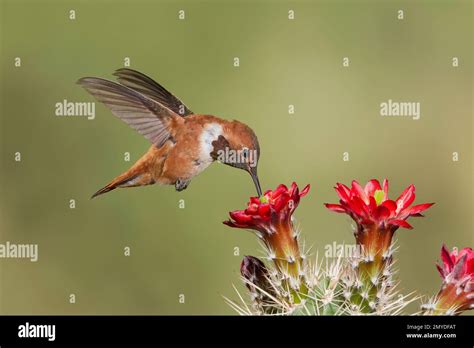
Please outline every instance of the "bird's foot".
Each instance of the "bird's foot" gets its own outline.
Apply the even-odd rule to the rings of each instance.
[[[175,183],[175,187],[176,191],[184,191],[182,190],[186,189],[190,182],[190,180],[186,180],[178,179]]]

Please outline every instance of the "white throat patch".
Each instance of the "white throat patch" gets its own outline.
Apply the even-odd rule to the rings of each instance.
[[[200,143],[200,156],[202,161],[211,163],[213,160],[210,154],[213,150],[212,142],[218,139],[219,136],[222,135],[222,126],[217,123],[209,123],[204,127],[204,131],[201,133],[199,141]]]

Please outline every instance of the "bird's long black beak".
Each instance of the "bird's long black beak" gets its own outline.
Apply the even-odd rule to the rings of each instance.
[[[257,191],[258,197],[260,197],[262,196],[262,192],[260,184],[257,173],[257,168],[256,166],[254,167],[249,167],[249,172],[252,178],[255,185]]]

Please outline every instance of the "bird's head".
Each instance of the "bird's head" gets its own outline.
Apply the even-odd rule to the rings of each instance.
[[[232,121],[224,127],[223,132],[213,143],[214,150],[212,154],[215,160],[230,166],[247,171],[251,175],[259,197],[263,194],[260,185],[257,173],[257,168],[260,155],[260,149],[257,137],[251,128],[244,124],[238,121]]]

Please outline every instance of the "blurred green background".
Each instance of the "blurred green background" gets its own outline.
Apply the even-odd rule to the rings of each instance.
[[[96,104],[96,119],[55,116],[55,103],[63,101],[95,101],[74,82],[82,76],[109,77],[129,56],[132,68],[145,72],[181,98],[193,111],[242,120],[257,132],[262,150],[259,171],[264,190],[294,180],[301,186],[310,183],[313,188],[295,213],[307,243],[321,254],[332,241],[353,243],[349,218],[326,211],[323,202],[337,202],[334,183],[389,178],[393,199],[411,182],[417,187],[417,203],[437,202],[424,219],[411,219],[415,230],[399,230],[397,260],[402,289],[432,296],[441,286],[435,266],[442,243],[460,247],[473,245],[472,1],[23,1],[2,1],[1,6],[1,143],[0,242],[39,243],[39,261],[1,259],[0,314],[235,314],[222,300],[222,295],[234,298],[233,282],[240,290],[239,267],[243,255],[262,255],[256,239],[250,232],[231,229],[222,224],[229,211],[243,208],[255,189],[248,174],[215,164],[194,180],[186,191],[177,194],[172,187],[155,186],[115,191],[92,201],[89,196],[135,162],[149,148],[149,142],[113,116],[105,106]],[[379,115],[379,104],[388,100],[421,102],[421,120],[401,117],[384,118]],[[399,8],[405,11],[405,20],[396,19]],[[350,58],[350,67],[342,67],[343,56]],[[240,68],[233,67],[233,57],[240,57]],[[459,68],[452,67],[452,57],[459,57]],[[288,115],[288,104],[295,104],[295,114]],[[131,152],[131,163],[124,162],[124,152]],[[295,10],[295,20],[288,20],[288,10]],[[69,209],[69,199],[76,199],[76,209]],[[69,304],[69,294],[76,294],[76,304]],[[178,11],[183,9],[187,18],[178,20]],[[21,67],[14,67],[14,58],[21,57]],[[22,162],[13,161],[17,150],[22,156]],[[459,152],[459,162],[452,161],[452,152]],[[76,20],[68,19],[71,10],[76,10]],[[179,199],[185,199],[185,209],[179,209]],[[179,303],[179,294],[185,294],[185,304]],[[240,256],[234,256],[234,247],[240,247]],[[128,245],[132,256],[123,256]],[[342,161],[347,150],[351,160]]]

